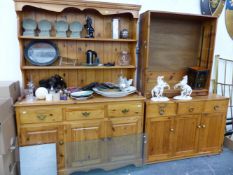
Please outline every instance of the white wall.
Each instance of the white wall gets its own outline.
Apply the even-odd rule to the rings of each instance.
[[[19,60],[20,59],[19,54],[19,48],[17,36],[17,23],[13,0],[0,0],[0,80],[21,80],[21,76]],[[128,0],[127,3],[138,4],[142,5],[141,12],[148,10],[156,10],[165,11],[180,12],[196,14],[200,14],[200,0]],[[223,58],[233,59],[233,41],[229,36],[226,30],[225,23],[225,9],[219,18],[218,23],[216,42],[215,49],[215,54],[220,54]],[[104,0],[102,1],[111,2],[126,3],[125,0]]]

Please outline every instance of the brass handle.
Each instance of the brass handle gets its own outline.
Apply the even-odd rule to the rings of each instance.
[[[217,105],[213,107],[215,108],[214,109],[215,111],[219,109],[219,106]]]
[[[159,113],[160,115],[164,115],[165,111],[163,108],[160,108]]]
[[[40,120],[44,120],[47,116],[48,115],[40,114],[36,116],[38,117],[37,118]]]
[[[128,113],[129,111],[129,109],[123,109],[122,112],[124,114]]]
[[[189,108],[189,112],[193,112],[194,110],[194,108]]]
[[[84,112],[81,114],[85,117],[88,117],[90,114],[90,112]]]
[[[202,125],[202,128],[206,128],[206,125]]]
[[[201,125],[198,125],[197,128],[201,128]]]
[[[174,129],[172,128],[169,130],[172,132],[174,132]]]
[[[59,145],[63,145],[65,143],[63,141],[59,141]]]

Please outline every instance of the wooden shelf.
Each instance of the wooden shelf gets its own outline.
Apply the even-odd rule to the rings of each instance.
[[[137,40],[135,39],[120,39],[104,38],[72,38],[66,37],[68,38],[62,37],[41,37],[33,36],[35,37],[31,36],[19,36],[19,39],[23,39],[28,40],[28,39],[39,40],[59,40],[76,41],[85,41],[102,42],[137,42]]]
[[[132,65],[128,65],[130,66],[22,66],[22,69],[27,70],[32,70],[36,69],[38,70],[43,69],[47,70],[48,69],[64,69],[62,70],[67,69],[135,69],[136,67]]]

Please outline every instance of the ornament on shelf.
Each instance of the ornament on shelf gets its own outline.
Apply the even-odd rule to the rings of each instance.
[[[66,33],[68,30],[68,23],[65,21],[64,21],[60,20],[62,21],[57,21],[55,24],[56,33],[56,37],[67,37],[67,33]]]
[[[38,23],[38,27],[40,31],[39,34],[40,37],[49,37],[50,35],[50,33],[52,26],[50,22],[46,20],[42,20]]]
[[[24,30],[23,35],[24,36],[35,36],[36,34],[35,29],[36,31],[37,25],[37,24],[35,20],[28,18],[23,20],[23,25],[22,25]]]
[[[76,21],[70,24],[70,26],[71,33],[70,37],[75,38],[81,38],[80,32],[81,34],[82,28],[83,28],[81,23],[77,21]]]
[[[87,32],[86,38],[94,38],[94,33],[93,35],[94,31],[94,28],[92,26],[92,21],[91,17],[87,16],[86,19],[86,24],[83,26],[86,28]]]
[[[168,87],[166,88],[170,89],[170,86],[163,80],[164,76],[158,76],[157,79],[157,85],[153,88],[151,92],[152,96],[151,100],[154,101],[169,101],[169,99],[168,98],[163,96],[163,94],[164,88]]]
[[[36,98],[40,100],[42,100],[46,99],[47,93],[48,95],[48,90],[47,89],[43,87],[40,87],[36,89],[35,94]]]
[[[174,89],[180,88],[181,90],[181,95],[179,96],[175,96],[174,99],[179,100],[190,100],[193,98],[190,96],[192,92],[192,88],[187,84],[188,82],[188,77],[186,74],[181,81],[174,86]]]

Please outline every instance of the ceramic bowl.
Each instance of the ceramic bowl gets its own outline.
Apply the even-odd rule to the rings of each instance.
[[[70,25],[70,30],[73,32],[78,32],[82,31],[82,24],[80,22],[76,21],[74,23],[73,21]]]
[[[91,96],[93,93],[93,91],[77,91],[79,92],[74,92],[70,94],[72,98],[73,97],[76,98],[87,97]]]
[[[35,30],[37,26],[36,22],[35,21],[35,20],[28,18],[26,19],[24,19],[23,22],[23,27],[26,31],[27,29],[30,30]]]

